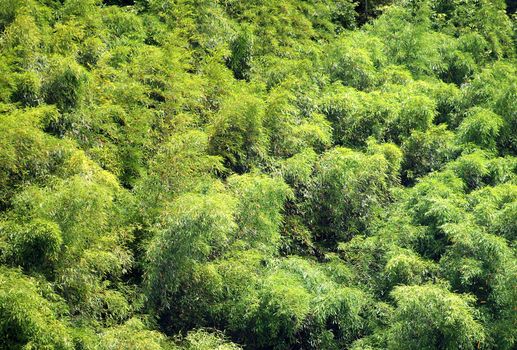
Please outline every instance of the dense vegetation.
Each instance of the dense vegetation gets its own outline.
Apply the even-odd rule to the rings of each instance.
[[[170,350],[291,349],[516,349],[517,345],[517,117],[516,2],[511,0],[139,0],[0,0],[0,349]]]

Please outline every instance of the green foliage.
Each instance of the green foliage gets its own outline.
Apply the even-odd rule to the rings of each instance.
[[[186,194],[177,198],[162,215],[164,219],[160,229],[152,239],[147,249],[146,266],[146,278],[147,292],[151,302],[161,307],[167,308],[171,303],[170,296],[176,292],[183,281],[187,281],[192,270],[196,265],[222,253],[235,236],[236,225],[232,217],[234,203],[231,197],[221,194],[202,195]]]
[[[352,39],[343,39],[334,46],[328,49],[327,69],[332,80],[340,80],[343,85],[350,86],[363,91],[375,83],[376,73],[376,68],[374,62],[370,56],[370,54],[365,46],[369,44],[380,46],[378,42],[362,43],[360,46],[354,42],[364,38]],[[376,59],[383,59],[377,56]]]
[[[62,246],[62,240],[61,233],[58,226],[54,223],[36,219],[25,227],[17,225],[9,222],[2,226],[1,233],[2,240],[5,245],[5,250],[2,254],[2,261],[14,265],[22,266],[25,270],[30,271],[36,270],[44,272],[52,268],[58,260]]]
[[[212,333],[206,330],[196,330],[191,332],[186,336],[180,349],[189,350],[238,350],[242,348],[236,344],[226,341],[223,335],[218,333]]]
[[[489,232],[505,237],[510,242],[515,242],[516,236],[515,226],[516,222],[511,218],[515,217],[517,188],[511,184],[504,184],[493,187],[486,187],[472,193],[471,198],[474,216],[477,223],[488,228]]]
[[[465,88],[465,102],[469,107],[477,105],[481,107],[490,109],[503,118],[503,122],[498,139],[498,144],[504,154],[514,154],[516,150],[515,145],[515,136],[517,128],[517,105],[515,97],[517,93],[515,85],[515,65],[509,64],[502,62],[497,62],[492,65],[486,67],[477,75],[473,79],[471,84]],[[499,123],[495,122],[496,126]]]
[[[282,180],[259,175],[255,176],[251,175],[235,175],[227,179],[230,190],[238,201],[237,209],[236,221],[239,227],[237,238],[245,241],[252,248],[269,250],[271,249],[276,250],[280,239],[279,227],[282,222],[282,212],[285,200],[293,194],[290,189]]]
[[[218,0],[0,0],[0,349],[199,349],[379,349],[515,349],[517,338],[516,325],[517,139],[517,95],[514,4],[501,0]]]
[[[149,169],[149,174],[143,178],[141,184],[136,188],[148,215],[152,213],[154,208],[161,208],[169,200],[183,193],[196,191],[197,188],[205,186],[211,182],[211,175],[216,171],[221,171],[223,168],[219,157],[207,155],[208,143],[207,135],[198,131],[189,131],[183,134],[180,133],[171,137],[168,141],[164,142],[154,158],[150,160]]]
[[[354,283],[374,293],[383,294],[384,282],[382,276],[384,268],[387,262],[387,253],[390,249],[392,245],[381,239],[377,236],[366,238],[360,235],[354,237],[348,242],[339,244],[338,249],[342,258],[352,269],[354,273]]]
[[[401,141],[408,137],[412,131],[425,131],[430,128],[435,117],[436,113],[436,106],[433,100],[425,96],[421,96],[417,95],[413,96],[410,95],[401,101],[401,109],[398,115],[392,122],[389,128],[388,135],[392,140]]]
[[[484,40],[488,41],[489,49],[489,54],[498,57],[508,55],[512,56],[516,53],[512,48],[511,26],[509,18],[505,15],[504,10],[506,6],[505,2],[501,0],[491,1],[481,1],[477,3],[464,0],[454,0],[452,1],[437,1],[434,6],[438,19],[437,24],[444,27],[442,30],[456,34],[468,33],[474,31],[482,35]]]
[[[373,24],[373,31],[385,44],[386,55],[393,64],[405,64],[415,75],[432,73],[434,68],[440,64],[437,49],[432,44],[432,33],[429,32],[430,22],[429,16],[430,12],[428,1],[423,1],[419,2],[410,2],[401,6],[389,7],[384,15],[377,19]]]
[[[489,174],[488,164],[486,154],[482,151],[477,150],[472,153],[464,155],[453,162],[448,166],[465,182],[469,189],[474,189],[481,186],[485,183],[485,179]]]
[[[269,147],[273,155],[281,157],[290,156],[302,151],[306,148],[312,148],[316,150],[322,150],[328,147],[332,142],[331,131],[331,126],[328,120],[322,115],[313,111],[307,111],[308,115],[304,115],[303,107],[297,105],[297,96],[282,85],[272,89],[269,94],[265,114],[264,125],[267,129],[269,138]]]
[[[285,181],[294,188],[299,188],[302,186],[307,186],[310,181],[314,166],[319,156],[311,149],[306,149],[301,152],[283,161],[280,166],[280,172]]]
[[[131,41],[140,42],[145,39],[146,35],[141,18],[135,14],[128,11],[125,11],[118,7],[113,6],[111,7],[107,7],[103,12],[103,21],[108,32],[111,35],[110,40],[115,41]]]
[[[394,254],[390,257],[385,266],[385,274],[389,285],[416,285],[421,284],[425,281],[430,279],[436,272],[437,268],[433,262],[424,260],[417,255],[410,251],[408,252],[400,252],[400,254]]]
[[[333,270],[330,264],[324,269],[314,263],[295,257],[272,263],[271,268],[264,269],[259,256],[252,252],[244,252],[218,264],[218,268],[225,281],[227,295],[221,313],[228,323],[227,328],[239,338],[244,338],[248,344],[260,348],[287,348],[295,344],[312,347],[327,346],[332,347],[347,343],[361,331],[364,322],[362,315],[368,301],[367,297],[359,290],[352,288],[339,288],[336,281],[341,281],[337,266]]]
[[[402,146],[402,150],[404,154],[403,167],[403,174],[406,179],[411,181],[428,173],[439,170],[449,161],[454,158],[456,148],[453,143],[454,133],[448,130],[444,124],[437,126],[433,126],[424,132],[416,130],[412,132],[410,136],[405,140]]]
[[[387,122],[396,118],[398,114],[398,108],[392,96],[377,92],[369,94],[349,88],[344,88],[336,87],[331,93],[323,97],[321,104],[322,111],[333,124],[334,134],[335,141],[340,144],[351,146],[364,146],[368,137],[372,137],[376,139],[381,139],[385,133]]]
[[[384,143],[380,144],[376,142],[372,139],[369,139],[367,143],[368,146],[367,151],[370,155],[382,155],[387,162],[387,174],[388,182],[392,185],[398,184],[400,178],[400,174],[402,159],[402,151],[396,144],[392,143]]]
[[[209,149],[212,154],[223,157],[227,163],[238,171],[243,171],[248,170],[253,166],[258,164],[265,156],[267,144],[267,138],[263,127],[264,109],[264,105],[263,101],[254,96],[243,93],[239,94],[233,94],[223,101],[220,110],[213,118],[210,125],[209,136],[210,140]]]
[[[238,79],[244,79],[249,78],[249,76],[253,58],[253,36],[249,31],[245,30],[237,36],[231,43],[230,48],[232,53],[230,59],[228,63],[229,67],[234,73],[235,77]]]
[[[310,218],[309,225],[315,229],[317,235],[322,239],[332,242],[350,238],[355,234],[365,229],[368,222],[374,218],[376,212],[380,207],[388,202],[389,196],[388,190],[389,182],[389,161],[381,154],[367,155],[344,148],[338,147],[324,154],[316,166],[314,179],[310,186],[309,196],[306,204],[308,218]]]
[[[16,111],[2,115],[0,126],[0,157],[1,161],[0,172],[0,202],[4,207],[9,201],[20,185],[41,179],[58,171],[59,167],[62,166],[70,149],[65,144],[57,142],[55,139],[39,130],[39,126],[49,119],[51,120],[57,116],[55,109],[48,107]]]
[[[29,69],[36,69],[40,43],[41,45],[41,33],[33,16],[22,10],[20,11],[5,30],[2,37],[2,47],[8,55],[7,57],[12,60],[12,64],[14,68]]]
[[[14,85],[15,85],[11,95],[11,100],[14,102],[20,102],[24,106],[29,106],[33,107],[38,105],[41,99],[41,83],[40,78],[35,72],[29,72],[18,74],[15,79]]]
[[[48,78],[45,82],[42,87],[45,97],[45,102],[56,105],[60,111],[67,112],[75,108],[79,105],[83,89],[87,79],[87,75],[77,63],[60,59],[56,59],[53,63]]]
[[[120,350],[126,349],[137,350],[159,350],[170,349],[171,347],[167,342],[164,335],[156,331],[149,330],[140,319],[132,318],[122,325],[106,329],[99,337],[99,349]]]
[[[0,331],[1,349],[49,348],[62,350],[74,348],[66,325],[57,318],[59,307],[42,296],[36,281],[22,275],[19,271],[2,267],[0,271]]]
[[[501,305],[509,305],[515,296],[510,282],[515,271],[515,265],[512,261],[512,253],[502,238],[485,233],[479,228],[474,225],[462,224],[450,224],[445,227],[445,231],[452,244],[440,262],[443,272],[454,288],[459,291],[472,293],[483,303],[489,302],[488,306]]]
[[[11,214],[13,219],[26,221],[35,220],[43,220],[58,225],[63,246],[54,265],[54,280],[57,288],[66,298],[72,311],[80,313],[81,317],[107,323],[124,318],[128,308],[127,302],[121,293],[110,288],[110,281],[117,281],[129,268],[133,259],[124,245],[131,236],[131,227],[127,225],[123,216],[124,212],[116,203],[124,200],[124,196],[113,177],[102,173],[94,174],[90,168],[90,175],[94,179],[86,179],[78,175],[65,180],[56,181],[52,186],[42,188],[30,187],[17,195]],[[46,239],[57,240],[52,235]]]
[[[470,111],[469,115],[463,120],[458,129],[458,133],[459,141],[466,144],[471,143],[481,148],[489,150],[494,150],[496,146],[496,142],[501,128],[504,122],[502,118],[491,111],[490,110],[478,110]]]
[[[408,286],[398,287],[391,293],[397,304],[394,317],[394,322],[391,326],[389,332],[388,349],[410,349],[414,348],[425,349],[454,349],[458,348],[475,349],[479,344],[484,342],[485,336],[482,326],[476,320],[474,310],[470,304],[473,300],[468,297],[454,294],[439,286],[426,285],[422,286]]]

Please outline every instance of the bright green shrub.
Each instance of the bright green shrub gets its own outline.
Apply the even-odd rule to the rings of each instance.
[[[0,344],[1,349],[27,349],[34,348],[38,349],[48,348],[61,350],[74,349],[67,325],[57,319],[58,307],[42,296],[35,280],[25,277],[17,270],[0,267]]]
[[[349,41],[342,39],[328,49],[328,56],[326,59],[326,69],[332,80],[338,80],[344,85],[353,87],[360,90],[364,90],[375,84],[376,74],[376,68],[370,57],[369,52],[365,49],[356,47]]]
[[[187,336],[184,339],[179,349],[188,350],[238,350],[242,348],[234,343],[230,342],[225,339],[224,335],[217,332],[211,332],[207,330],[200,329],[189,332]]]
[[[512,253],[503,238],[485,233],[482,229],[468,223],[446,225],[444,229],[452,245],[441,259],[442,274],[446,276],[456,290],[467,293],[472,293],[483,303],[488,301],[490,306],[500,304],[511,303],[512,295],[510,282],[512,274],[515,270],[515,265],[512,261]]]
[[[11,95],[11,100],[14,102],[19,102],[24,106],[28,106],[33,107],[38,105],[41,100],[41,79],[36,73],[32,72],[27,72],[15,76],[14,81],[15,86],[13,91]]]
[[[233,219],[234,201],[232,197],[222,194],[199,195],[195,194],[186,194],[177,198],[162,214],[163,220],[158,231],[150,242],[147,248],[145,268],[146,290],[150,303],[159,310],[167,309],[174,301],[172,297],[184,281],[188,281],[195,265],[206,261],[222,253],[235,237],[236,225]]]
[[[444,26],[443,30],[455,35],[475,32],[480,34],[486,40],[489,47],[488,52],[494,58],[508,55],[512,56],[515,52],[511,49],[512,43],[510,19],[504,14],[505,2],[501,0],[491,1],[487,1],[483,0],[478,3],[473,3],[463,0],[455,0],[451,1],[437,1],[432,4],[439,20],[443,20],[444,23],[437,22]]]
[[[110,44],[113,45],[112,42],[118,40],[122,41],[126,40],[138,42],[143,42],[146,36],[144,28],[140,17],[130,12],[114,6],[103,9],[102,18],[103,22],[111,37]]]
[[[309,183],[318,155],[310,148],[302,151],[289,158],[286,159],[281,163],[279,171],[284,179],[284,181],[294,188],[296,189],[305,186]]]
[[[172,136],[162,144],[156,155],[152,158],[149,164],[149,172],[137,186],[137,192],[148,215],[152,218],[166,202],[181,194],[188,192],[194,192],[203,188],[212,183],[212,175],[218,171],[222,171],[221,158],[207,154],[208,144],[208,138],[206,134],[199,131],[189,131]]]
[[[280,239],[279,227],[282,222],[282,214],[284,203],[292,194],[290,189],[280,178],[271,178],[261,175],[235,175],[228,178],[228,185],[230,190],[238,201],[236,212],[236,221],[239,227],[238,231],[237,238],[242,240],[252,248],[263,250],[275,251],[277,249]]]
[[[470,111],[469,115],[462,121],[458,128],[458,134],[459,142],[466,144],[471,143],[481,148],[489,150],[495,150],[497,139],[504,122],[502,118],[496,114],[488,110],[478,109]]]
[[[313,148],[316,150],[323,150],[332,144],[332,129],[331,125],[323,115],[310,110],[309,115],[305,115],[301,109],[305,108],[298,105],[298,100],[306,97],[298,97],[287,89],[286,84],[297,83],[289,79],[280,86],[272,89],[269,94],[265,113],[264,126],[268,133],[270,152],[275,156],[283,157],[290,156],[301,151],[306,148]]]
[[[83,68],[73,61],[62,59],[55,59],[47,77],[44,81],[42,88],[44,92],[45,102],[49,104],[55,104],[61,112],[68,112],[78,107],[83,96],[87,75],[84,71]]]
[[[431,99],[425,96],[419,95],[411,96],[404,96],[401,101],[400,110],[396,118],[392,120],[388,128],[387,135],[389,139],[400,142],[410,136],[411,132],[416,131],[420,131],[424,132],[431,127],[433,121],[436,115],[436,103]]]
[[[413,187],[406,198],[402,207],[410,216],[411,222],[415,225],[422,226],[423,231],[416,235],[413,239],[412,245],[419,254],[424,257],[435,259],[441,255],[445,249],[446,239],[445,234],[442,229],[442,225],[449,223],[455,223],[463,221],[466,214],[464,210],[468,204],[463,194],[464,186],[464,182],[459,178],[449,171],[431,174]]]
[[[400,178],[400,174],[402,159],[402,152],[400,148],[396,145],[392,143],[384,143],[380,144],[376,142],[372,138],[367,141],[368,148],[367,149],[367,153],[371,155],[382,155],[386,159],[388,166],[387,173],[387,177],[390,185],[395,185],[399,184]]]
[[[1,118],[0,129],[0,203],[5,206],[21,184],[35,182],[41,182],[45,177],[56,173],[68,156],[70,149],[66,144],[60,142],[39,130],[41,124],[45,125],[48,119],[53,120],[56,116],[56,112],[53,108],[43,107],[45,108],[31,109],[4,114]]]
[[[469,189],[474,189],[483,186],[490,171],[488,165],[487,153],[477,150],[472,153],[464,155],[448,165],[465,183]]]
[[[514,65],[498,61],[491,65],[486,67],[478,74],[473,78],[471,83],[464,87],[464,102],[467,107],[477,106],[489,109],[498,115],[503,118],[503,124],[500,128],[497,142],[499,149],[504,150],[503,154],[510,154],[515,153],[516,147],[515,137],[517,128],[517,104],[516,72]]]
[[[230,47],[232,53],[228,63],[229,68],[233,71],[236,78],[239,79],[248,79],[250,74],[250,70],[252,66],[253,58],[253,43],[254,39],[251,32],[245,28],[241,33],[239,33],[235,39],[231,42]]]
[[[391,253],[384,269],[384,276],[385,274],[389,286],[406,285],[414,285],[421,284],[431,279],[436,273],[438,269],[436,265],[431,261],[425,260],[410,251],[397,253]]]
[[[427,74],[432,75],[441,65],[437,42],[433,33],[429,30],[431,25],[429,17],[430,13],[429,5],[428,1],[401,3],[401,5],[387,8],[384,14],[374,21],[371,28],[371,33],[375,35],[381,39],[385,45],[385,54],[391,64],[404,65],[416,76]]]
[[[404,154],[403,166],[403,175],[405,179],[412,181],[434,171],[440,170],[446,163],[454,158],[456,152],[456,148],[453,143],[454,137],[454,133],[446,129],[444,124],[437,126],[433,126],[424,132],[417,130],[413,131],[409,137],[402,143],[402,150]]]
[[[516,339],[515,255],[517,160],[515,34],[504,1],[324,0],[68,0],[20,1],[4,0],[0,2],[0,330],[0,349],[251,349],[515,349]]]
[[[370,220],[374,218],[377,209],[388,201],[388,178],[389,164],[385,157],[379,154],[367,155],[344,148],[336,148],[324,154],[316,166],[314,179],[309,188],[309,194],[306,205],[308,224],[315,232],[319,238],[330,243],[350,238],[365,228]]]
[[[477,302],[481,305],[480,309],[487,318],[484,320],[485,326],[490,335],[489,342],[491,347],[511,348],[515,343],[516,330],[508,326],[516,321],[515,315],[510,311],[517,298],[513,282],[517,267],[515,263],[515,255],[504,239],[485,232],[481,228],[467,222],[460,224],[448,225],[445,230],[452,244],[440,261],[442,275],[448,279],[455,290],[472,294],[477,298]]]
[[[511,184],[503,184],[493,187],[486,187],[471,193],[470,199],[473,210],[474,217],[477,223],[488,228],[488,231],[506,238],[511,245],[516,240],[516,232],[517,223],[514,219],[517,208],[517,189],[515,185]]]
[[[238,171],[248,170],[259,163],[266,156],[267,142],[265,131],[263,127],[264,111],[264,104],[262,100],[250,94],[229,96],[223,103],[219,112],[214,117],[209,128],[209,145],[210,153],[224,158],[227,164],[231,166]]]
[[[296,257],[271,262],[271,269],[265,269],[261,258],[252,252],[244,252],[216,264],[225,282],[225,300],[221,309],[216,308],[226,320],[227,328],[236,337],[242,339],[255,348],[289,348],[297,344],[304,347],[316,347],[325,346],[336,347],[347,344],[359,335],[365,323],[363,315],[368,299],[360,290],[353,288],[340,288],[337,282],[339,274],[330,268],[322,268],[309,261]]]
[[[321,103],[321,111],[328,119],[332,124],[335,141],[339,144],[349,146],[364,146],[368,137],[372,137],[378,140],[382,139],[386,132],[387,124],[397,118],[399,111],[395,97],[391,95],[375,92],[369,94],[350,88],[343,88],[333,85],[336,88],[331,93],[323,97]]]
[[[388,346],[389,349],[434,349],[438,348],[451,349],[461,348],[470,349],[475,349],[479,344],[484,342],[485,333],[483,328],[476,319],[473,307],[471,306],[472,298],[452,293],[440,286],[428,285],[421,286],[404,286],[395,288],[392,295],[397,304],[394,317],[394,323],[390,326]]]
[[[55,223],[36,219],[28,225],[22,226],[7,222],[1,229],[0,235],[7,246],[2,255],[2,262],[17,266],[21,266],[28,272],[34,271],[51,272],[55,265],[61,255],[62,243],[61,233],[58,226]]]
[[[170,349],[171,345],[167,341],[164,335],[156,331],[148,329],[142,321],[136,318],[132,318],[125,323],[121,325],[106,329],[101,334],[98,341],[100,346],[99,349],[104,350],[123,350],[127,349],[136,350],[161,350]]]

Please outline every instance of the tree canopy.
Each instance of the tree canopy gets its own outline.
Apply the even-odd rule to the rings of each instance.
[[[356,350],[405,349],[516,349],[517,341],[517,18],[515,1],[489,0],[0,0],[0,350],[123,350],[351,349]]]

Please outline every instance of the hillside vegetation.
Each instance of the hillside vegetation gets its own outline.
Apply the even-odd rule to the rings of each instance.
[[[0,350],[181,350],[296,349],[350,350],[517,349],[517,17],[513,0],[0,0]]]

